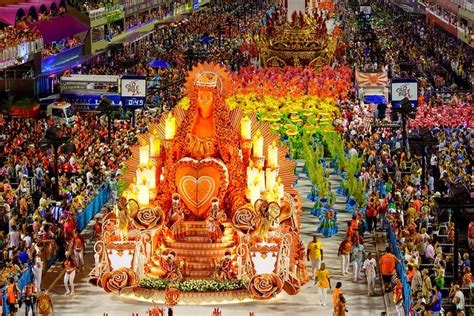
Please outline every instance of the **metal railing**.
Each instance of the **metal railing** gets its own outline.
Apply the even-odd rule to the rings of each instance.
[[[474,2],[463,0],[461,0],[459,4],[461,8],[462,8],[472,13],[474,13]]]
[[[402,284],[403,288],[403,293],[402,291],[403,297],[404,307],[406,315],[409,315],[411,304],[411,287],[407,280],[406,273],[406,269],[403,256],[398,246],[397,239],[390,222],[388,219],[385,219],[385,224],[387,228],[387,236],[392,253],[401,261],[397,266],[397,272]]]
[[[3,48],[0,52],[0,69],[5,68],[11,65],[9,61],[12,61],[15,65],[18,59],[20,59],[24,57],[31,56],[35,53],[41,51],[43,48],[43,39],[42,37],[35,40],[31,41],[22,42],[16,46],[8,47]],[[3,68],[2,64],[5,66]]]
[[[96,20],[102,18],[111,13],[118,11],[123,11],[124,7],[122,4],[117,4],[109,7],[105,7],[89,11],[88,10],[88,15],[91,20]]]
[[[101,209],[102,207],[109,199],[111,191],[108,185],[104,183],[98,190],[99,190],[98,194],[90,201],[84,210],[76,215],[76,226],[78,231],[82,231],[92,219]],[[17,285],[21,293],[24,287],[32,280],[33,276],[31,269],[31,267],[25,270],[18,280]],[[5,292],[5,288],[0,290],[1,297],[3,304],[3,315],[9,315],[9,311],[7,301],[7,296]],[[47,258],[47,264],[50,265],[55,262],[55,257],[53,258]]]

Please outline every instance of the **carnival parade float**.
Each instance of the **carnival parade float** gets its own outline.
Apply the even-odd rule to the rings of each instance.
[[[186,88],[188,104],[177,107],[158,122],[149,126],[149,133],[142,136],[140,145],[133,148],[133,158],[127,162],[127,170],[122,179],[129,185],[118,199],[113,211],[104,216],[101,239],[96,244],[95,267],[90,276],[106,291],[138,299],[160,302],[202,303],[220,301],[240,301],[246,299],[270,299],[283,291],[291,295],[297,294],[307,279],[304,263],[305,252],[300,236],[301,208],[297,191],[292,186],[295,180],[293,160],[287,159],[288,149],[280,143],[279,136],[271,131],[270,123],[257,120],[255,114],[243,112],[241,108],[229,109],[224,100],[233,93],[232,80],[226,70],[219,65],[204,63],[194,67],[187,77]]]
[[[267,21],[264,27],[259,29],[259,33],[255,35],[255,41],[259,51],[262,64],[265,67],[283,67],[287,66],[304,67],[309,67],[313,69],[318,69],[326,65],[330,65],[338,56],[337,48],[341,46],[340,39],[341,30],[337,27],[329,31],[327,27],[328,15],[324,13],[316,8],[310,9],[305,1],[292,1],[293,5],[297,7],[295,11],[287,8],[282,12],[275,12]],[[332,12],[329,8],[325,8],[326,12]],[[302,3],[298,8],[298,2]]]

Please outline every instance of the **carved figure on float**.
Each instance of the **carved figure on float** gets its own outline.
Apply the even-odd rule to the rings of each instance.
[[[158,198],[160,206],[164,209],[169,209],[172,195],[177,192],[181,197],[182,206],[186,211],[186,220],[204,220],[208,219],[212,198],[217,198],[219,202],[219,208],[225,212],[230,219],[236,210],[245,204],[245,179],[243,162],[239,154],[240,144],[240,135],[232,128],[229,111],[223,100],[232,84],[229,74],[222,68],[215,65],[201,64],[194,68],[189,74],[186,85],[186,90],[191,103],[177,131],[167,158],[163,186]]]

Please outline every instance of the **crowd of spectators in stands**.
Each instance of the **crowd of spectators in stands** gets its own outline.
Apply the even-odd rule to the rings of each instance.
[[[120,47],[99,56],[73,71],[83,74],[131,74],[144,75],[158,83],[158,87],[169,87],[165,89],[156,89],[149,97],[150,102],[158,102],[168,108],[173,106],[181,97],[182,82],[189,65],[205,60],[225,64],[236,70],[240,67],[248,65],[256,60],[255,50],[250,49],[252,44],[245,34],[249,35],[254,31],[269,8],[268,4],[263,3],[258,5],[258,9],[241,12],[245,8],[239,7],[240,2],[226,4],[222,7],[213,6],[209,9],[193,13],[190,17],[177,22],[158,26],[155,32],[150,40],[138,46],[131,44],[125,44]],[[154,59],[165,60],[170,66],[165,69],[156,69],[147,64]],[[208,19],[211,12],[213,19]],[[206,38],[213,40],[206,42]],[[246,15],[245,19],[239,17]]]
[[[11,25],[4,28],[0,30],[0,52],[8,48],[12,48],[17,46],[22,43],[29,42],[36,40],[41,38],[41,35],[37,29],[31,28],[25,24],[22,23],[15,26]]]
[[[379,220],[376,226],[385,230],[389,224],[395,235],[401,258],[393,259],[390,247],[380,261],[386,291],[392,291],[398,315],[405,315],[400,277],[395,268],[399,260],[406,268],[406,277],[411,294],[410,312],[414,315],[440,315],[442,309],[449,315],[467,315],[474,302],[470,289],[474,286],[471,270],[472,249],[461,240],[459,253],[454,253],[454,218],[450,211],[441,209],[435,198],[448,197],[458,190],[472,192],[472,171],[474,139],[471,103],[472,93],[435,93],[436,88],[450,92],[454,76],[469,80],[468,65],[470,51],[450,36],[428,26],[421,21],[410,19],[402,23],[396,19],[396,25],[389,23],[368,26],[362,22],[358,24],[345,21],[353,42],[349,42],[348,60],[359,65],[367,64],[390,65],[393,76],[397,76],[401,64],[408,60],[420,66],[416,75],[434,79],[433,72],[435,67],[446,67],[446,72],[438,74],[443,80],[426,80],[416,119],[411,126],[411,132],[416,135],[426,131],[433,136],[433,143],[428,149],[426,179],[422,170],[421,153],[416,151],[415,144],[407,151],[403,145],[401,130],[389,128],[366,128],[363,117],[374,116],[374,110],[357,102],[342,103],[343,114],[342,127],[348,146],[364,158],[360,176],[368,195],[366,210],[372,210],[360,219],[360,233],[364,233],[366,220],[375,215]],[[390,6],[380,9],[374,1],[372,7],[378,14],[402,17],[403,13]],[[365,31],[373,27],[377,30],[372,35]],[[340,12],[350,12],[349,8],[339,8]],[[455,282],[453,277],[456,272],[461,276]],[[459,266],[454,265],[456,255],[459,259]],[[397,39],[389,44],[390,39]],[[361,18],[353,15],[353,19]]]
[[[82,45],[82,41],[80,37],[76,36],[69,36],[71,37],[67,38],[54,42],[47,44],[44,45],[42,52],[42,56],[45,57],[51,56],[57,54],[58,54],[69,49]]]
[[[399,260],[406,268],[406,278],[411,289],[411,309],[418,315],[427,315],[423,312],[439,312],[442,306],[446,311],[450,310],[454,316],[459,314],[474,303],[470,290],[474,283],[471,272],[470,255],[472,251],[465,242],[460,244],[460,253],[454,254],[454,219],[448,211],[440,209],[435,198],[448,196],[460,184],[471,192],[473,146],[471,130],[463,127],[436,127],[430,130],[436,141],[430,149],[425,182],[422,180],[421,157],[414,152],[414,147],[409,151],[403,150],[401,133],[388,128],[373,130],[365,128],[361,115],[369,109],[357,103],[349,102],[342,105],[344,118],[341,123],[344,128],[348,147],[356,150],[363,158],[362,168],[359,176],[365,187],[368,196],[365,216],[358,217],[363,212],[355,208],[353,220],[347,224],[357,231],[359,236],[374,229],[386,230],[389,224],[396,237],[398,248],[401,252],[401,257],[394,261],[391,254],[381,257],[380,266],[384,281],[385,291],[392,292],[398,315],[404,315],[400,277],[395,268]],[[458,269],[460,277],[458,282],[453,282],[454,269]],[[459,256],[460,266],[456,268],[454,264],[454,256]],[[395,251],[389,249],[387,253]]]
[[[424,19],[407,15],[399,8],[381,8],[373,6],[373,19],[378,23],[369,23],[367,19],[353,19],[343,18],[345,29],[349,37],[348,47],[350,51],[347,61],[360,66],[368,64],[373,64],[385,67],[391,77],[415,77],[426,80],[433,89],[438,89],[445,87],[456,89],[471,89],[474,73],[471,62],[474,49],[453,36],[427,24]],[[360,23],[366,32],[354,32],[358,27]]]
[[[132,127],[129,122],[115,124],[111,133],[112,141],[108,142],[108,130],[104,120],[93,117],[77,117],[76,125],[60,127],[62,135],[70,137],[69,142],[58,150],[58,170],[54,168],[54,154],[50,146],[41,146],[46,130],[52,125],[52,121],[14,118],[2,119],[2,130],[5,137],[3,141],[3,149],[6,159],[0,171],[1,184],[0,191],[0,286],[6,282],[11,275],[18,277],[27,267],[36,267],[36,272],[40,271],[55,259],[64,260],[73,240],[76,225],[74,219],[98,193],[99,186],[105,183],[113,190],[117,189],[116,177],[123,167],[123,163],[131,154],[131,146],[137,142],[138,133],[146,131],[147,124],[157,118],[152,115],[137,115],[137,127]],[[55,176],[59,179],[59,196],[55,196]]]
[[[69,3],[77,8],[81,11],[84,12],[88,12],[109,6],[113,5],[114,2],[111,0],[92,0],[86,1],[70,0]]]
[[[166,10],[166,8],[155,8],[155,9],[130,16],[126,18],[126,30],[128,30],[139,26],[143,24],[151,22],[151,21],[164,18]]]
[[[451,25],[457,29],[459,28],[463,30],[464,35],[469,42],[473,41],[474,31],[473,27],[468,25],[465,20],[459,19],[457,15],[436,3],[431,2],[426,4],[427,5],[427,9],[444,20],[447,23]]]

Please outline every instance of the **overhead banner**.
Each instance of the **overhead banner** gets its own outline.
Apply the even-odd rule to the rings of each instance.
[[[128,107],[142,107],[145,105],[147,88],[146,85],[146,76],[122,76],[121,81],[121,97],[123,106]]]
[[[393,107],[397,107],[400,106],[400,101],[406,97],[415,108],[418,104],[418,81],[415,79],[392,79],[391,88],[391,102]]]

